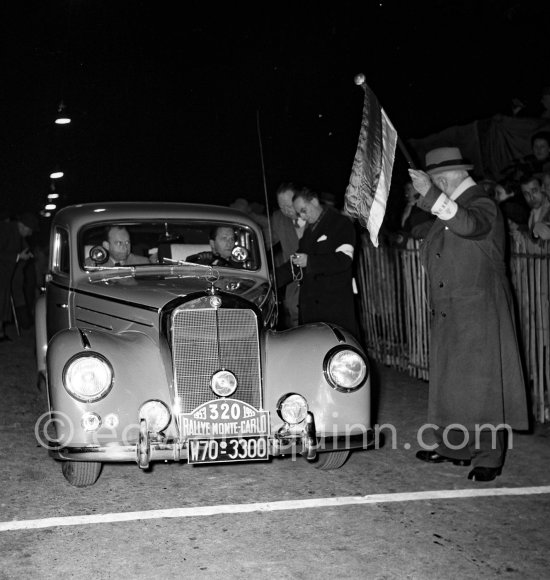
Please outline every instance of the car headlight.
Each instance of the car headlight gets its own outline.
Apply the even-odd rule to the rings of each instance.
[[[229,371],[225,370],[215,372],[211,379],[211,389],[218,397],[227,397],[233,394],[237,388],[238,384],[235,375]]]
[[[358,351],[349,347],[339,346],[332,349],[326,356],[323,365],[325,376],[329,384],[336,390],[347,393],[352,392],[360,388],[364,383],[368,375],[368,364],[363,355]]]
[[[139,420],[145,419],[147,423],[147,427],[149,431],[157,433],[163,431],[168,425],[171,419],[169,408],[162,401],[156,400],[151,400],[144,403],[139,410]]]
[[[301,395],[294,393],[290,393],[281,397],[277,403],[277,411],[282,420],[290,424],[298,424],[304,420],[308,411],[308,407],[306,399]]]
[[[83,402],[93,402],[105,397],[112,387],[113,383],[113,370],[109,362],[101,355],[97,353],[87,353],[82,355],[80,354],[75,356],[68,361],[63,371],[63,384],[70,395],[76,399]]]

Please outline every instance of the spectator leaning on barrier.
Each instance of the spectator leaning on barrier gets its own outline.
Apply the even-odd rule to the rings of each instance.
[[[452,462],[457,465],[474,465],[467,478],[477,481],[490,481],[500,474],[504,460],[507,433],[511,437],[511,429],[528,429],[528,420],[525,385],[516,333],[512,295],[505,271],[505,232],[504,219],[496,204],[467,173],[473,167],[464,161],[458,148],[446,147],[432,150],[426,154],[426,172],[408,169],[415,188],[421,195],[418,206],[438,217],[421,246],[421,260],[428,276],[431,305],[431,330],[428,422],[437,426],[435,434],[438,445],[435,450],[424,449],[417,452],[417,458],[428,463]]]
[[[528,222],[528,228],[531,235],[535,238],[546,240],[550,239],[550,199],[544,191],[539,178],[531,175],[524,175],[520,183],[522,192],[528,205],[531,209]]]

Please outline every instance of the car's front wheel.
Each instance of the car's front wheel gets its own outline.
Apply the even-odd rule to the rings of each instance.
[[[333,451],[321,453],[318,455],[318,459],[313,464],[317,469],[326,470],[337,469],[343,466],[347,460],[350,454],[350,450],[341,450],[339,451]]]
[[[62,465],[62,472],[66,480],[72,485],[76,487],[84,487],[93,485],[97,480],[100,474],[102,465],[100,462],[72,461],[64,461]]]

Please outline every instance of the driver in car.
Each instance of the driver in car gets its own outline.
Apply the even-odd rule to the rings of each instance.
[[[187,262],[195,263],[204,265],[219,266],[242,268],[244,264],[233,259],[232,255],[232,251],[235,246],[235,233],[233,228],[225,226],[218,226],[210,229],[209,240],[212,251],[204,251],[190,256],[186,258]]]
[[[117,266],[125,266],[142,264],[146,264],[150,263],[149,259],[132,253],[131,248],[130,236],[128,230],[122,226],[115,225],[107,228],[104,240],[102,244],[105,249],[109,251],[109,258],[102,266],[112,267]],[[85,266],[92,266],[96,265],[89,256],[85,261]]]

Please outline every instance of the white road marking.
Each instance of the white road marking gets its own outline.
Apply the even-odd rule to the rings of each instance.
[[[201,517],[214,515],[303,509],[325,507],[415,501],[504,496],[520,496],[550,493],[550,486],[541,486],[537,487],[499,488],[427,491],[327,498],[279,501],[260,503],[217,505],[132,512],[46,518],[34,520],[0,522],[0,531],[7,531],[45,528],[61,526],[83,525],[166,518]]]

